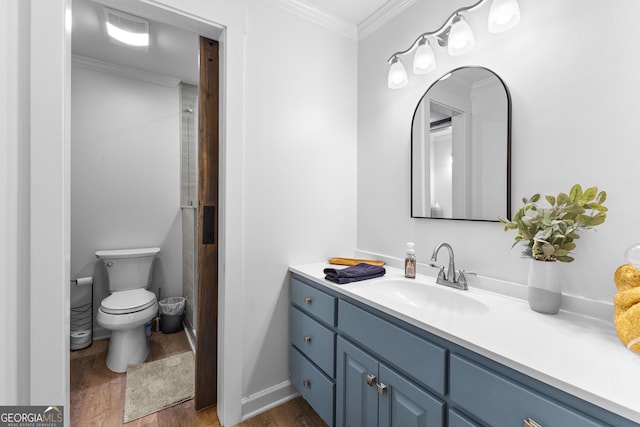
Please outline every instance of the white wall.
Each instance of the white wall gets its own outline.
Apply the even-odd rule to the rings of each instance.
[[[409,182],[411,116],[419,99],[432,82],[450,69],[465,65],[487,66],[501,76],[510,90],[513,104],[512,152],[512,211],[518,209],[520,199],[538,192],[545,194],[568,192],[572,185],[595,186],[608,192],[609,220],[595,231],[584,233],[575,252],[576,261],[563,267],[564,292],[592,299],[610,301],[616,290],[612,280],[614,269],[625,262],[623,252],[631,244],[639,240],[636,218],[640,203],[633,190],[640,146],[635,142],[640,131],[637,102],[640,91],[640,56],[634,54],[640,30],[635,21],[640,11],[640,3],[632,0],[609,2],[568,0],[560,2],[520,2],[522,22],[510,32],[491,35],[486,29],[488,5],[467,16],[476,36],[476,47],[471,53],[452,58],[439,49],[436,53],[439,64],[436,72],[423,76],[410,75],[409,86],[394,92],[386,87],[387,59],[394,52],[405,49],[420,33],[437,28],[453,10],[470,2],[417,2],[374,34],[359,43],[358,59],[358,249],[402,258],[405,241],[415,241],[418,261],[425,264],[438,241],[450,242],[455,250],[457,266],[484,275],[521,283],[526,283],[528,261],[520,259],[520,248],[511,249],[514,235],[504,232],[501,224],[409,218],[410,195]]]
[[[72,67],[71,104],[71,277],[94,276],[94,313],[108,292],[105,269],[95,259],[95,250],[147,247],[160,247],[161,251],[154,265],[153,282],[149,289],[157,293],[162,288],[161,298],[182,295],[180,192],[180,107],[179,88],[92,70],[74,62]],[[72,289],[71,304],[81,294]],[[95,322],[94,329],[101,329]]]
[[[245,272],[242,311],[245,328],[243,332],[243,396],[247,399],[244,412],[250,412],[258,393],[288,381],[288,309],[289,287],[287,269],[289,265],[312,262],[336,256],[352,256],[355,248],[356,216],[356,43],[262,0],[243,0],[248,12],[246,48],[245,151],[245,208],[243,213],[245,228]]]
[[[29,277],[29,173],[29,125],[27,112],[29,108],[29,88],[28,57],[19,53],[29,50],[29,26],[30,11],[28,2],[10,1],[0,3],[0,26],[4,29],[0,34],[0,108],[0,127],[2,134],[0,145],[0,317],[5,326],[0,332],[2,347],[0,354],[0,404],[11,405],[29,403],[29,366],[30,360],[29,328],[30,324]]]
[[[17,300],[17,312],[28,311],[28,334],[20,338],[19,357],[29,367],[19,379],[28,394],[28,402],[33,405],[63,404],[65,408],[69,407],[69,297],[70,277],[69,266],[70,242],[70,95],[68,90],[70,71],[70,32],[66,20],[71,0],[31,0],[28,29],[18,35],[29,43],[19,53],[20,70],[30,77],[21,92],[17,103],[27,108],[18,111],[19,116],[28,126],[28,132],[18,141],[28,143],[28,155],[24,165],[28,173],[20,176],[14,182],[18,189],[27,190],[28,204],[19,207],[20,216],[28,221],[24,226],[24,233],[18,236],[19,242],[26,250],[24,258],[20,260],[20,267],[28,271],[28,276],[19,278],[19,286],[28,286],[28,306],[23,305],[24,300]],[[40,30],[45,36],[39,37]],[[26,340],[27,346],[20,345]]]

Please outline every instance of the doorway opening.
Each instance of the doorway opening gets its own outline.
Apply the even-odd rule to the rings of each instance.
[[[194,309],[196,322],[196,410],[215,404],[217,399],[218,281],[218,245],[219,241],[218,222],[220,207],[218,200],[219,170],[219,75],[218,44],[214,39],[203,38],[204,42],[196,38],[198,49],[204,43],[207,48],[205,52],[201,51],[200,68],[194,73],[207,80],[205,90],[198,80],[198,115],[201,119],[197,139],[205,142],[199,144],[198,188],[204,193],[198,195],[198,219],[194,234],[198,243],[198,261],[196,265],[198,281]],[[112,46],[105,57],[99,60],[106,64],[112,63],[142,70],[141,66],[129,61],[142,56],[139,52],[128,52],[121,46]],[[169,16],[167,11],[152,11],[149,5],[138,5],[133,8],[149,8],[150,16],[135,10],[127,11],[138,16],[142,15],[152,20],[164,15],[164,22],[159,21],[160,25],[172,25],[173,15]],[[152,167],[155,153],[152,146],[148,148],[148,163],[139,165],[142,177],[145,168]],[[84,3],[97,4],[80,0],[74,0],[74,19],[82,17],[82,11],[79,7]],[[165,70],[157,64],[151,73],[165,74]],[[94,301],[94,307],[100,304],[99,294]],[[80,52],[73,48],[73,54],[85,56]],[[172,295],[163,289],[162,297]],[[110,0],[104,0],[104,6],[110,6]],[[74,32],[80,31],[74,21]],[[85,260],[80,268],[91,263]],[[173,257],[179,254],[180,250],[175,250]],[[193,25],[202,28],[202,22]],[[209,29],[208,34],[218,32]],[[180,219],[180,213],[176,212],[176,218]],[[201,60],[205,53],[206,61]],[[92,56],[98,50],[92,50]],[[181,17],[178,21],[189,18]]]

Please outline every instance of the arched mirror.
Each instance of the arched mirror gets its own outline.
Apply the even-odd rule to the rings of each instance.
[[[499,216],[510,218],[510,133],[511,102],[508,90],[502,79],[490,70],[482,67],[462,67],[449,72],[431,85],[417,105],[412,122],[411,217],[497,221]]]

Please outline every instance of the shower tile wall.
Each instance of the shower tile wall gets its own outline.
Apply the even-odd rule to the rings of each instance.
[[[197,109],[197,86],[181,83],[181,89],[182,107],[181,150],[182,150],[181,157],[182,161],[181,168],[181,206],[197,206],[197,141],[196,137]]]
[[[195,237],[197,233],[197,122],[197,96],[198,90],[197,86],[182,83],[181,87],[182,113],[181,142],[181,201],[182,225],[183,291],[186,302],[186,314],[185,319],[192,332],[195,333],[196,323],[195,307],[197,306],[197,292],[196,288],[197,278],[197,249]]]
[[[197,209],[193,208],[182,208],[183,261],[183,292],[186,302],[186,311],[185,320],[189,328],[194,332],[196,325],[196,317],[194,309],[196,305],[196,275],[197,277],[196,262],[197,257],[195,241],[196,217]]]

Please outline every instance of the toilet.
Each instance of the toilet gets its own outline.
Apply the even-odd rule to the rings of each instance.
[[[96,257],[104,264],[106,270],[110,295],[103,300],[97,313],[97,321],[100,326],[111,331],[111,335],[106,362],[107,367],[114,372],[125,372],[129,364],[137,364],[145,361],[149,352],[146,338],[145,325],[158,313],[158,303],[154,293],[146,289],[151,283],[153,262],[156,256],[160,252],[160,248],[143,248],[139,249],[103,250],[95,252]]]

